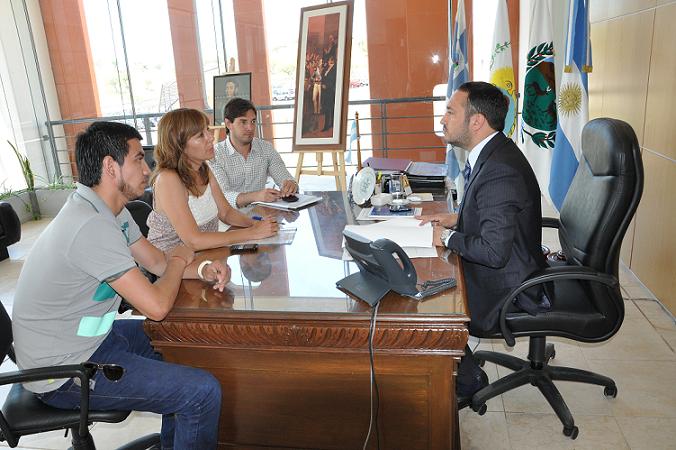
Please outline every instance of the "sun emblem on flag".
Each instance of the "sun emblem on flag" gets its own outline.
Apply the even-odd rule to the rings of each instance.
[[[561,87],[558,103],[559,103],[559,110],[562,115],[569,116],[576,115],[580,112],[582,97],[582,89],[578,83],[567,83]]]

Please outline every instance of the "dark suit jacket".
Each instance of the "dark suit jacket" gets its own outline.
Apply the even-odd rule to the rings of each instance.
[[[472,171],[465,195],[461,205],[456,230],[448,242],[448,247],[462,257],[471,318],[470,333],[481,336],[498,330],[500,300],[532,273],[547,266],[541,248],[541,200],[539,187],[530,165],[518,147],[500,131],[484,147]],[[541,299],[541,291],[528,293],[518,299],[517,305],[528,311],[537,310]]]

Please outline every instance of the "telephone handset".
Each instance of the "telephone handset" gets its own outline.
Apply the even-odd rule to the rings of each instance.
[[[337,282],[337,286],[360,298],[373,306],[390,290],[419,300],[455,286],[457,282],[452,278],[428,281],[422,284],[422,291],[418,291],[417,274],[409,257],[399,245],[388,239],[369,240],[346,229],[343,233],[346,243],[346,248],[359,267],[360,272],[351,275]],[[400,262],[395,259],[395,253],[398,257]]]
[[[417,286],[417,273],[409,257],[399,245],[388,239],[379,239],[370,243],[370,247],[375,258],[383,269],[379,275],[384,276],[391,289],[403,295],[414,295],[418,293]],[[401,264],[394,258],[393,254],[397,255]]]

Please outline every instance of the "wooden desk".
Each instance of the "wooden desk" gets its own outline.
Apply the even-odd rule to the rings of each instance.
[[[342,254],[340,233],[347,222],[353,223],[358,207],[349,207],[341,192],[322,193],[325,202],[302,211],[293,224],[298,228],[292,245],[261,247],[258,254],[231,257],[225,249],[208,251],[212,257],[226,258],[233,270],[232,289],[218,294],[198,280],[184,280],[173,310],[163,322],[146,321],[145,327],[155,347],[167,360],[206,369],[221,381],[223,393],[219,444],[221,448],[266,448],[361,449],[369,427],[370,397],[368,340],[370,317],[369,305],[352,299],[334,287],[337,280],[357,270],[356,265],[336,259]],[[457,257],[449,261],[441,258],[413,259],[420,281],[454,276],[459,287],[419,303],[390,293],[380,304],[374,338],[376,378],[380,395],[379,413],[380,449],[443,449],[459,447],[453,372],[468,338],[464,281]],[[427,211],[442,208],[444,204],[424,204]],[[251,273],[249,263],[257,264],[258,273]],[[250,282],[242,273],[255,280],[270,274],[260,282]],[[376,448],[374,432],[368,448]]]

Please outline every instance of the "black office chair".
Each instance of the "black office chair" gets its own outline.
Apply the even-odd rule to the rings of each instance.
[[[140,199],[129,201],[125,206],[129,211],[132,217],[139,227],[141,232],[144,237],[148,237],[149,228],[147,224],[147,219],[152,209],[149,203]],[[123,298],[118,309],[118,313],[123,313],[134,308]],[[148,278],[150,282],[154,282],[157,280],[157,276],[142,267],[140,267],[141,272]],[[152,190],[147,190],[141,198],[149,199],[152,203]]]
[[[5,202],[0,202],[0,261],[9,258],[9,255],[7,247],[19,241],[21,237],[21,223],[17,214],[9,203]]]
[[[87,427],[94,422],[118,423],[124,421],[131,411],[89,411],[89,378],[94,375],[81,364],[22,370],[0,374],[0,385],[13,385],[0,412],[0,441],[6,441],[11,448],[16,447],[23,436],[61,429],[70,430],[73,450],[95,450],[95,445]],[[81,381],[81,401],[79,410],[69,410],[50,407],[42,402],[31,392],[23,388],[22,382],[76,377]],[[11,321],[3,305],[0,302],[0,360],[4,361],[6,356],[15,361],[12,341]],[[160,435],[156,433],[138,439],[120,448],[120,450],[139,450],[159,447]]]
[[[128,202],[125,206],[128,209],[137,225],[139,226],[140,230],[144,237],[147,237],[149,229],[147,223],[147,219],[152,209],[151,205],[141,200],[133,200]]]
[[[499,333],[487,333],[478,337],[503,338],[509,346],[515,346],[515,338],[526,336],[530,338],[528,361],[497,352],[479,351],[474,354],[479,362],[490,361],[515,371],[477,392],[472,398],[471,407],[482,416],[486,410],[486,403],[489,399],[528,383],[538,387],[564,425],[563,434],[574,439],[578,436],[578,429],[566,404],[552,380],[573,381],[604,386],[604,395],[615,398],[618,386],[610,378],[580,369],[552,366],[547,363],[555,356],[554,345],[545,343],[548,336],[559,336],[583,342],[599,342],[607,340],[617,332],[624,318],[624,305],[618,281],[618,266],[620,247],[627,228],[639,204],[643,187],[643,169],[639,145],[633,129],[623,121],[605,118],[590,121],[584,128],[582,134],[582,157],[560,212],[560,219],[543,219],[543,226],[558,228],[560,242],[568,261],[563,266],[551,267],[534,274],[502,300]],[[517,295],[526,289],[543,283],[551,302],[551,310],[535,315],[513,311],[509,306]]]

